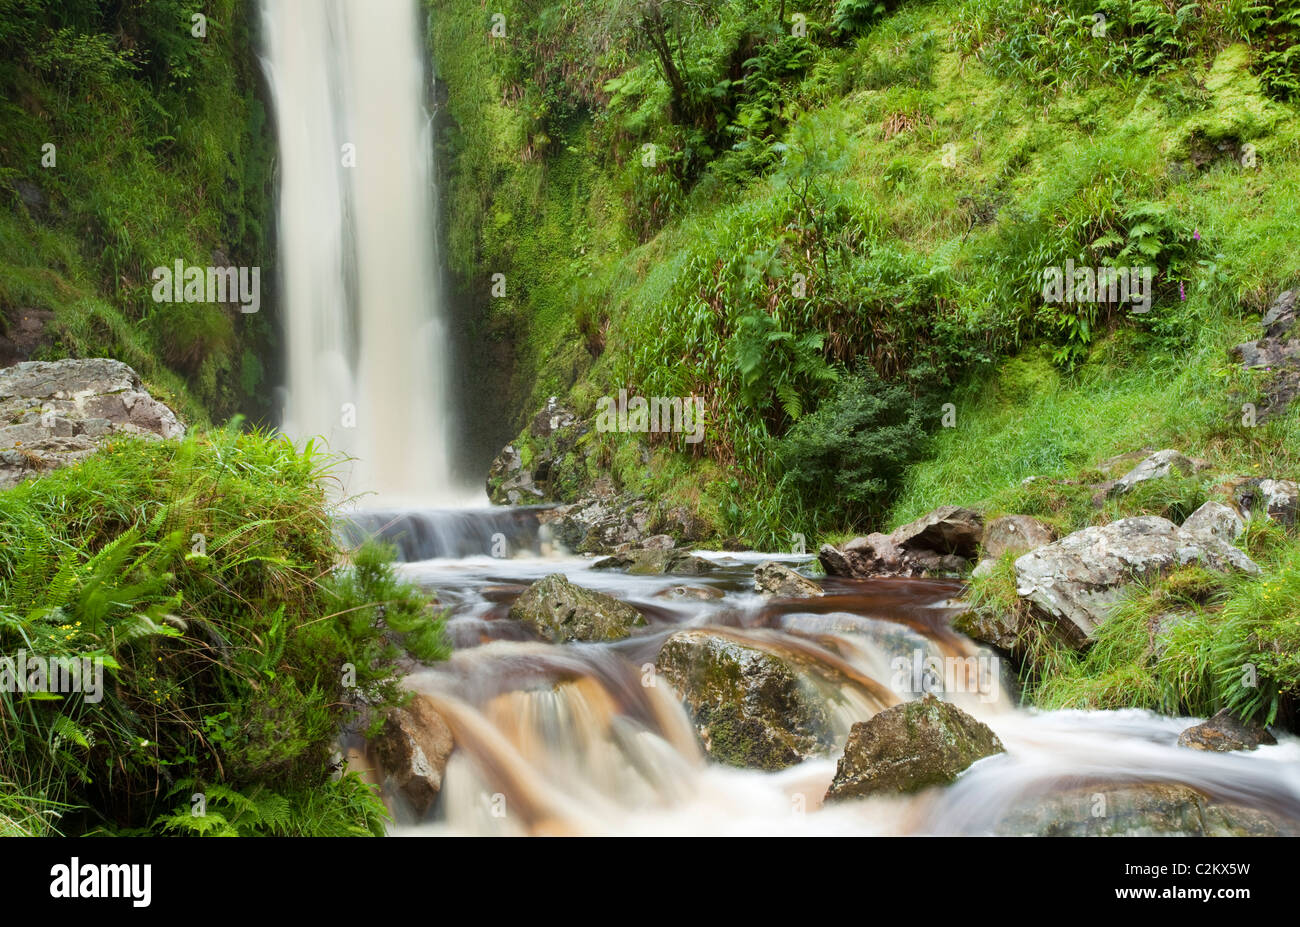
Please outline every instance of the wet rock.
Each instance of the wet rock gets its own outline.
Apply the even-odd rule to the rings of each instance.
[[[1196,563],[1207,569],[1223,572],[1234,570],[1256,574],[1260,569],[1244,553],[1209,533],[1187,531],[1156,515],[1122,519],[1105,526],[1091,526],[1020,557],[1015,562],[1017,593],[1037,613],[1055,622],[1058,630],[1074,647],[1084,648],[1128,584],[1138,579],[1149,579],[1178,566]]]
[[[1264,386],[1264,395],[1258,403],[1255,418],[1258,423],[1284,413],[1300,392],[1300,340],[1295,329],[1298,290],[1289,290],[1280,294],[1262,318],[1263,337],[1259,340],[1242,344],[1233,348],[1231,354],[1244,368],[1266,371],[1270,376]],[[1254,403],[1256,396],[1235,398],[1249,398]]]
[[[717,761],[739,767],[773,770],[790,767],[812,756],[823,755],[833,748],[833,734],[826,706],[814,688],[802,681],[791,662],[750,644],[705,629],[675,632],[664,644],[655,661],[657,672],[670,682],[681,697],[706,752]]]
[[[1024,553],[1050,543],[1057,539],[1055,530],[1043,522],[1029,516],[1021,515],[1007,515],[995,519],[988,524],[983,534],[983,549],[985,557],[995,560],[1007,552]]]
[[[1295,481],[1264,478],[1251,478],[1236,484],[1233,490],[1234,498],[1243,511],[1253,513],[1257,511],[1271,519],[1285,525],[1296,524],[1297,510],[1300,506],[1300,486]]]
[[[628,496],[607,497],[588,494],[572,504],[559,506],[538,516],[541,523],[549,525],[554,538],[569,551],[577,553],[594,553],[603,554],[638,548],[647,538],[647,528],[650,521],[650,506],[643,500]]]
[[[973,608],[958,615],[953,619],[952,628],[972,639],[998,648],[1008,653],[1021,653],[1021,640],[1024,632],[1023,623],[1023,616],[991,608]]]
[[[1275,836],[1297,834],[1297,822],[1245,806],[1216,801],[1197,790],[1181,784],[1161,783],[1103,783],[1042,795],[1028,796],[1017,803],[996,825],[998,835],[1045,836]]]
[[[992,730],[962,710],[931,695],[901,704],[878,713],[867,721],[854,723],[825,801],[864,797],[872,794],[913,792],[928,786],[950,783],[975,761],[1005,751],[1001,742]]]
[[[828,544],[821,547],[818,557],[828,576],[861,577],[896,574],[903,570],[902,554],[887,535],[872,532],[869,536],[853,538],[840,549]]]
[[[1242,721],[1225,708],[1208,720],[1183,731],[1178,738],[1178,745],[1203,751],[1226,752],[1242,750],[1252,751],[1263,745],[1271,745],[1277,742],[1263,726]]]
[[[618,640],[627,637],[633,629],[644,625],[646,620],[635,608],[608,595],[572,584],[563,574],[552,574],[529,586],[515,601],[509,612],[511,618],[528,625],[553,642]]]
[[[113,436],[130,435],[153,439],[179,438],[185,430],[171,409],[148,394],[134,370],[119,361],[108,359],[69,359],[52,362],[25,362],[0,370],[0,471],[0,489],[12,487],[22,480],[70,464],[95,452]]]
[[[1184,520],[1182,528],[1186,531],[1207,533],[1227,543],[1233,543],[1246,528],[1246,521],[1234,507],[1218,501],[1212,500],[1206,502]]]
[[[1131,491],[1136,486],[1148,481],[1167,478],[1176,475],[1188,475],[1194,472],[1196,463],[1173,448],[1155,452],[1143,460],[1118,480],[1108,491],[1111,497]]]
[[[426,695],[416,695],[406,707],[391,709],[386,716],[382,730],[372,745],[374,756],[388,782],[401,791],[411,803],[417,815],[424,816],[432,806],[440,792],[447,761],[454,747],[452,731]]]
[[[771,561],[767,561],[754,568],[754,588],[758,593],[786,597],[801,597],[820,596],[824,594],[820,586],[812,580],[781,564]]]
[[[943,506],[912,522],[899,527],[890,536],[894,545],[906,553],[921,551],[953,555],[969,560],[977,556],[983,535],[983,520],[980,514],[972,510],[955,506]]]
[[[714,563],[685,551],[658,549],[640,549],[617,554],[599,560],[592,565],[592,569],[622,569],[633,575],[702,575],[718,569]]]
[[[824,544],[818,555],[827,575],[863,578],[873,576],[957,575],[963,572],[978,553],[983,532],[982,517],[972,510],[946,505],[897,529],[890,535],[875,533],[853,539],[840,548]]]

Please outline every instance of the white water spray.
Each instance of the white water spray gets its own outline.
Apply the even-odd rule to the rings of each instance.
[[[278,126],[280,189],[280,263],[288,356],[283,431],[296,440],[322,437],[331,451],[355,458],[341,473],[347,495],[368,494],[362,505],[405,506],[458,504],[475,495],[454,484],[445,309],[440,289],[434,229],[436,211],[430,121],[426,111],[421,24],[416,0],[326,0],[306,5],[288,0],[262,0],[267,72]]]

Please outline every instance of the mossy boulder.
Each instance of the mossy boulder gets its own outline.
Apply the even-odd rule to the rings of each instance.
[[[555,642],[582,641],[607,641],[625,638],[636,628],[646,625],[645,619],[635,608],[603,593],[581,587],[571,582],[562,574],[552,574],[529,586],[512,605],[509,613],[511,618],[527,624],[543,636]]]
[[[771,770],[782,769],[833,749],[834,739],[828,708],[815,688],[801,679],[793,662],[779,655],[713,630],[688,630],[675,633],[665,642],[656,659],[656,671],[673,685],[682,698],[704,748],[713,759],[731,766]]]
[[[814,581],[777,562],[766,561],[754,568],[754,585],[755,591],[762,594],[793,598],[798,597],[818,597],[824,594],[820,586]]]
[[[867,721],[854,724],[826,797],[827,801],[858,798],[880,793],[910,793],[929,786],[948,784],[975,761],[1004,751],[1003,745],[991,729],[962,710],[931,695],[901,704],[880,712]]]

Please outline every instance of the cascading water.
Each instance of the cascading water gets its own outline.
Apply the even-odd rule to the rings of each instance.
[[[341,474],[347,495],[369,494],[363,505],[396,506],[461,504],[481,496],[454,484],[446,325],[435,243],[435,197],[430,120],[426,111],[421,21],[416,0],[324,0],[307,6],[290,0],[262,0],[265,60],[278,129],[280,190],[280,261],[288,359],[283,431],[298,440],[320,436],[332,451],[353,458]]]

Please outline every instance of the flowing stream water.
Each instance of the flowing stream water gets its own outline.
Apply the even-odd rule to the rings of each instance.
[[[948,628],[960,583],[928,580],[827,581],[824,599],[769,600],[751,591],[751,569],[764,555],[713,554],[718,571],[689,579],[592,570],[592,559],[569,556],[546,545],[536,509],[492,509],[454,480],[445,308],[436,270],[435,189],[419,7],[415,0],[262,0],[265,59],[279,139],[279,256],[288,358],[283,430],[299,440],[317,436],[354,459],[344,478],[347,494],[367,493],[373,509],[354,510],[339,530],[351,540],[375,533],[398,542],[405,575],[433,590],[451,613],[449,631],[456,649],[447,663],[412,674],[409,685],[434,697],[457,739],[432,820],[416,821],[397,802],[397,833],[770,834],[973,834],[1000,831],[1026,796],[1078,787],[1099,795],[1122,783],[1181,782],[1216,798],[1300,820],[1300,741],[1290,737],[1250,754],[1207,754],[1175,746],[1178,733],[1193,722],[1141,712],[1031,712],[1016,707],[1014,693],[996,673],[946,696],[994,728],[1008,752],[976,762],[952,787],[903,798],[878,798],[821,806],[849,728],[882,708],[919,695],[910,667],[921,657],[988,665],[992,656]],[[836,749],[777,773],[737,769],[709,761],[676,694],[652,669],[658,649],[671,632],[704,627],[791,660],[829,706]],[[633,604],[648,618],[647,628],[617,643],[558,645],[540,642],[506,612],[526,584],[554,572]]]

